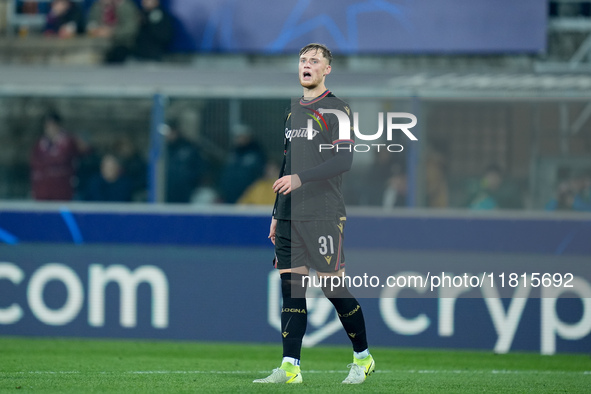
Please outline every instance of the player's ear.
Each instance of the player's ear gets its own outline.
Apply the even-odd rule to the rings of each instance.
[[[331,65],[327,65],[323,74],[325,76],[329,74],[330,74],[331,70]]]

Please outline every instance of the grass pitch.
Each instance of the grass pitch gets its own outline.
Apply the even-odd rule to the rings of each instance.
[[[303,385],[256,385],[251,383],[253,379],[265,376],[280,363],[280,345],[145,341],[62,339],[40,339],[0,337],[0,393],[30,392],[51,393],[260,393],[295,392],[341,393],[372,392],[386,393],[439,392],[465,393],[484,392],[591,392],[591,357],[587,355],[566,355],[546,356],[518,353],[496,355],[489,352],[481,352],[371,348],[377,367],[376,371],[364,384],[357,386],[345,386],[340,383],[347,374],[347,366],[353,356],[349,347],[317,347],[303,350],[302,359]]]

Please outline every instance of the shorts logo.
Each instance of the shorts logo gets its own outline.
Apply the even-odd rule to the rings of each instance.
[[[325,259],[328,265],[330,265],[332,257],[333,256],[324,256]]]
[[[339,229],[342,234],[343,232],[343,224],[341,223],[340,222],[337,226]]]
[[[288,336],[290,334],[287,332],[282,332],[282,335],[284,338]]]
[[[348,333],[348,334],[351,338],[355,338],[356,337],[356,333]]]

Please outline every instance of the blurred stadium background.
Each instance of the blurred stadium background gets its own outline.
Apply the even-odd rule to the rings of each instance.
[[[360,113],[362,130],[377,131],[377,120],[363,114],[406,111],[417,115],[416,144],[398,135],[390,142],[404,145],[404,152],[395,154],[357,154],[352,171],[345,177],[345,195],[350,215],[348,239],[352,251],[351,268],[379,248],[392,254],[392,274],[411,269],[405,261],[473,259],[476,274],[480,258],[508,261],[537,257],[554,268],[566,263],[591,264],[591,0],[462,1],[359,0],[310,2],[167,0],[161,6],[174,17],[174,37],[161,62],[131,59],[118,65],[102,63],[109,41],[84,34],[62,40],[43,33],[50,1],[0,0],[0,242],[0,335],[150,338],[273,342],[278,337],[276,280],[270,268],[272,250],[266,239],[270,209],[264,197],[249,206],[229,196],[223,185],[248,176],[235,161],[239,137],[250,132],[268,163],[281,161],[284,110],[301,91],[296,78],[296,51],[309,42],[323,42],[333,49],[335,58],[327,86]],[[586,277],[579,293],[553,293],[542,299],[483,301],[481,294],[449,304],[442,299],[413,299],[410,294],[393,303],[392,296],[366,302],[374,343],[390,346],[482,348],[498,351],[523,350],[546,352],[591,352],[591,277]],[[60,114],[64,126],[84,147],[74,161],[73,198],[69,201],[43,201],[32,194],[30,154],[43,132],[43,120],[49,111]],[[105,202],[89,197],[83,187],[100,174],[100,159],[109,152],[130,160],[137,185],[127,202]],[[198,179],[192,179],[189,202],[179,203],[169,196],[170,180],[183,168],[170,171],[172,160],[165,136],[172,128],[181,132],[198,152]],[[308,344],[347,342],[336,333],[334,316],[318,314],[309,331]],[[238,333],[230,327],[236,317],[253,323]],[[235,301],[237,293],[257,303],[255,307]],[[75,1],[87,13],[93,0]],[[251,182],[266,178],[261,166]],[[321,300],[310,309],[322,311]]]

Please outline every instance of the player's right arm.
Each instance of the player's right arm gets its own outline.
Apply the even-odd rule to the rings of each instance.
[[[279,197],[279,193],[276,192],[276,197],[272,213],[272,218],[270,226],[270,229],[268,237],[274,245],[275,243],[275,236],[277,224],[277,220],[275,217],[277,210]],[[284,140],[284,151],[283,160],[281,165],[279,174],[278,179],[284,177],[285,172],[285,168],[287,157],[287,147],[288,141],[286,137]],[[287,130],[287,123],[291,115],[291,110],[287,110],[284,122],[286,125]]]
[[[277,218],[276,220],[275,215],[277,211],[278,200],[279,196],[278,193],[277,193],[273,209],[271,222],[270,229],[268,237],[274,245],[275,243],[275,235],[277,223]],[[284,170],[285,158],[281,168],[280,173],[280,178],[283,174]]]

